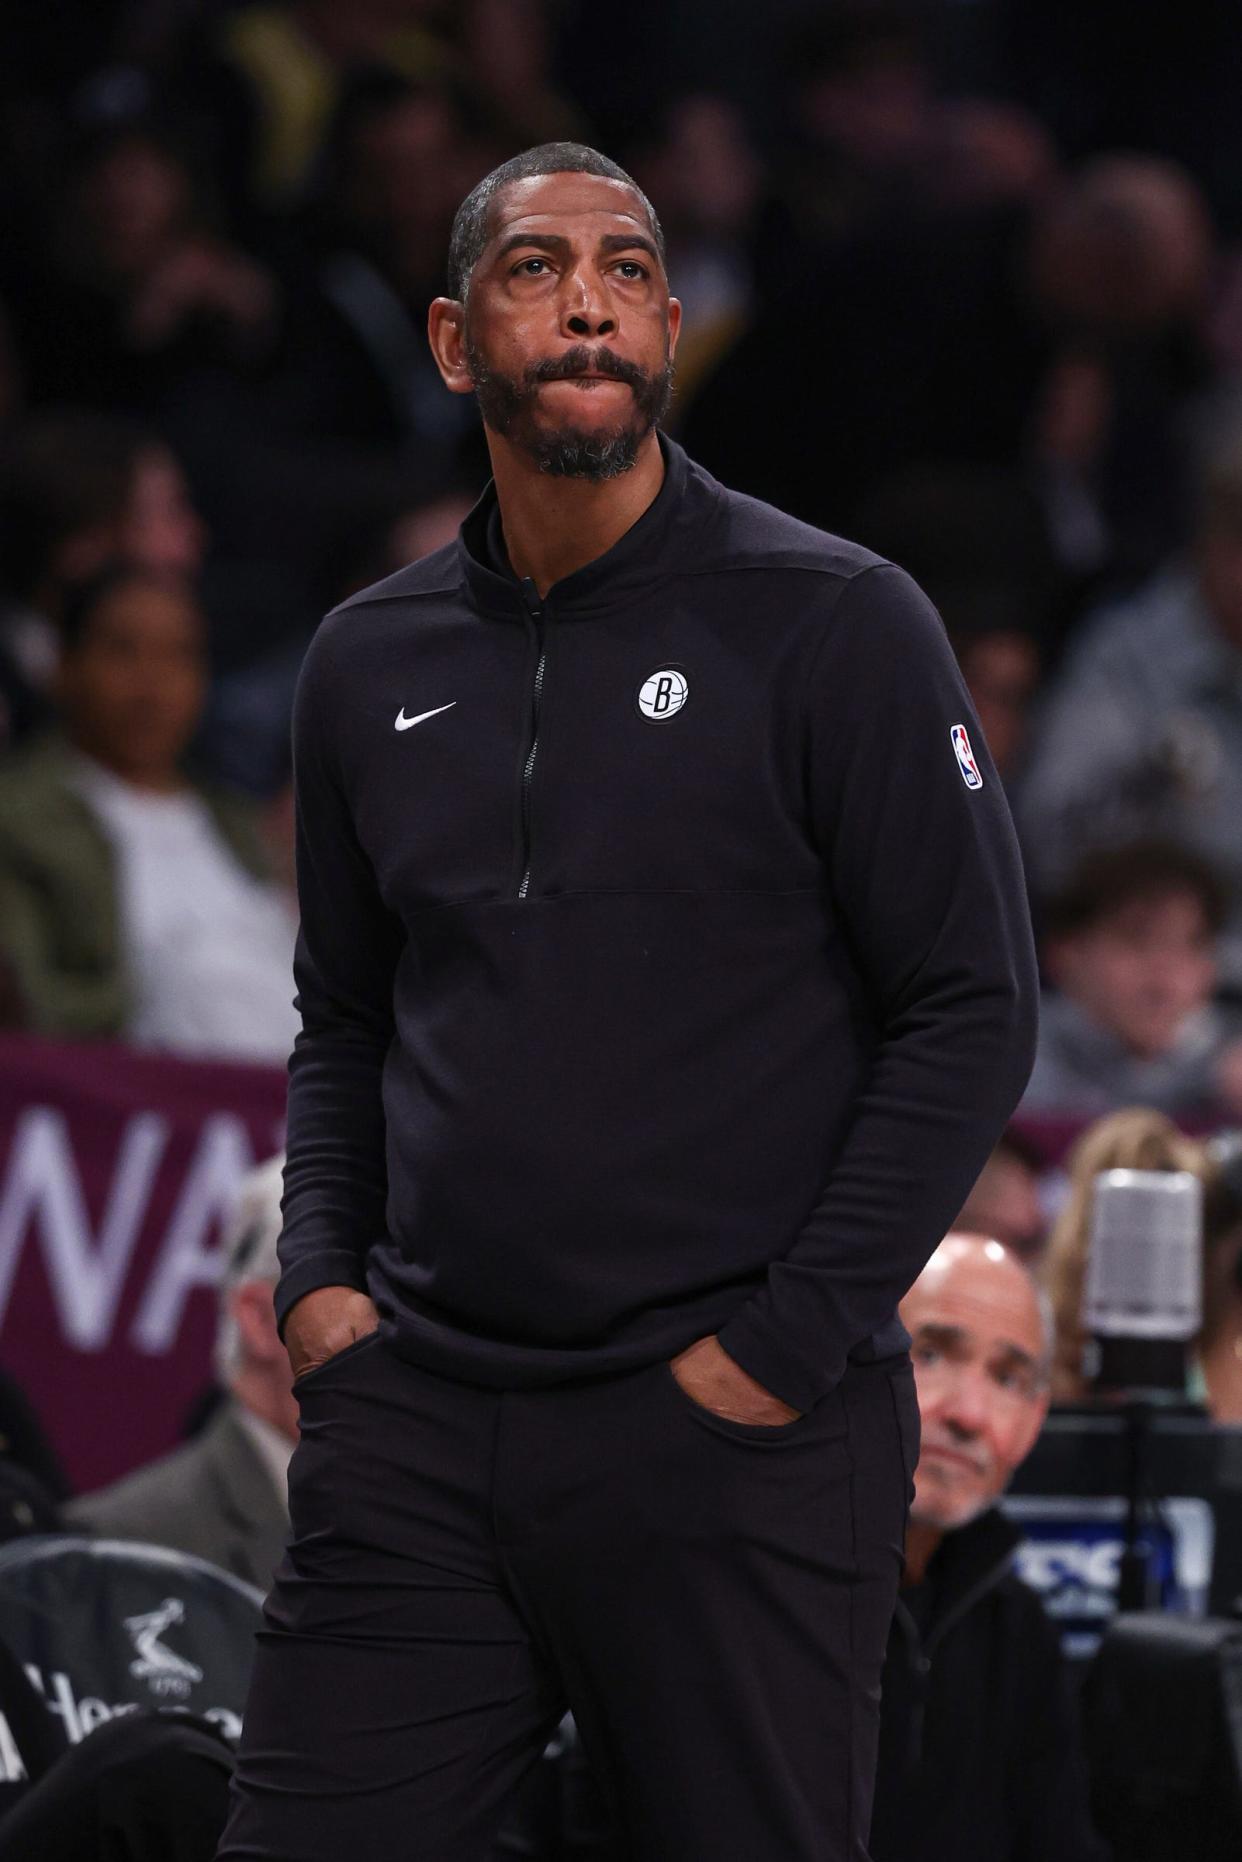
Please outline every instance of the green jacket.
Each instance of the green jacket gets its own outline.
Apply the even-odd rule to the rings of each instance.
[[[130,998],[121,927],[115,855],[104,829],[71,780],[72,752],[64,739],[54,735],[11,757],[0,771],[0,946],[21,1003],[24,1025],[33,1031],[64,1038],[104,1038],[123,1035],[129,1022]],[[257,878],[270,878],[270,866],[259,837],[253,804],[246,799],[195,784],[238,863]]]

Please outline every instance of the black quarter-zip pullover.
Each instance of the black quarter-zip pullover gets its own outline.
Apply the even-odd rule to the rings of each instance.
[[[490,487],[454,543],[334,609],[312,642],[300,681],[294,727],[301,930],[295,968],[303,1026],[291,1063],[280,1318],[310,1289],[336,1283],[371,1291],[395,1348],[432,1371],[493,1387],[527,1387],[654,1363],[711,1331],[759,1382],[801,1411],[834,1386],[848,1358],[897,1353],[906,1341],[894,1309],[954,1217],[1027,1081],[1034,1045],[1036,977],[1021,865],[1006,804],[938,616],[908,576],[877,556],[722,487],[663,438],[667,475],[651,508],[608,553],[552,587],[545,601],[497,564],[487,542],[497,504]]]

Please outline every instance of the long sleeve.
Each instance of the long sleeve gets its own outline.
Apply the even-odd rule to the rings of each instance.
[[[293,966],[302,1025],[291,1057],[283,1232],[279,1247],[282,1272],[275,1298],[280,1326],[295,1302],[315,1287],[338,1284],[366,1290],[365,1263],[369,1246],[385,1232],[387,1181],[382,1075],[393,1032],[393,976],[404,941],[403,928],[381,899],[372,865],[358,839],[346,801],[332,724],[331,695],[342,688],[333,666],[344,617],[323,627],[310,648],[300,679],[294,714],[294,764],[298,892],[302,919]]]
[[[1021,861],[1007,806],[939,618],[909,577],[884,564],[857,573],[840,596],[810,681],[808,755],[812,815],[832,903],[861,975],[877,1035],[853,1120],[821,1197],[788,1253],[770,1266],[764,1285],[722,1328],[720,1343],[751,1375],[792,1406],[805,1411],[835,1385],[853,1348],[891,1324],[898,1303],[954,1218],[1023,1090],[1035,1050],[1037,978]],[[952,731],[965,725],[976,768],[959,764]]]

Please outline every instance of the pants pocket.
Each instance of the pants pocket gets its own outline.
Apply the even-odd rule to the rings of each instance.
[[[906,1487],[907,1511],[913,1500],[915,1475],[919,1459],[921,1435],[921,1422],[913,1369],[907,1357],[888,1372],[888,1379]]]
[[[343,1364],[359,1355],[379,1339],[379,1330],[372,1330],[353,1341],[320,1364],[303,1373],[294,1380],[292,1387],[295,1394],[300,1395],[310,1385],[317,1384]]]

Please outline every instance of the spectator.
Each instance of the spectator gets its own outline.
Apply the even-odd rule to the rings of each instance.
[[[291,1391],[288,1357],[276,1330],[272,1299],[279,1268],[276,1249],[280,1231],[283,1157],[273,1157],[243,1180],[236,1211],[225,1238],[216,1352],[217,1375],[228,1396],[197,1439],[104,1489],[68,1505],[68,1521],[108,1537],[146,1541],[196,1555],[266,1590],[288,1531],[286,1468],[297,1434],[297,1407]]]
[[[293,915],[287,901],[267,880],[251,805],[196,785],[182,773],[181,761],[201,712],[205,686],[203,622],[183,582],[124,566],[74,590],[64,605],[57,689],[65,732],[31,746],[0,775],[0,942],[14,970],[32,1030],[75,1038],[116,1036],[185,1053],[283,1061],[291,1049],[296,1020],[292,1006]]]
[[[218,137],[217,162],[226,189],[239,210],[267,214],[295,209],[307,194],[344,86],[359,72],[393,72],[414,80],[435,80],[446,70],[447,48],[428,23],[429,7],[421,0],[354,0],[346,7],[333,0],[274,0],[229,10],[210,26],[211,37],[201,49],[190,84],[208,121],[215,122]]]
[[[1055,1332],[1051,1384],[1052,1399],[1059,1404],[1087,1401],[1091,1391],[1084,1372],[1084,1353],[1087,1342],[1082,1316],[1094,1183],[1099,1172],[1117,1168],[1157,1171],[1190,1171],[1207,1184],[1212,1180],[1213,1168],[1203,1145],[1183,1135],[1166,1115],[1146,1107],[1134,1107],[1115,1112],[1091,1125],[1079,1139],[1069,1156],[1069,1190],[1049,1239],[1044,1275],[1052,1303]]]
[[[1147,835],[1162,835],[1193,848],[1216,865],[1229,887],[1231,915],[1223,956],[1224,974],[1232,986],[1242,982],[1242,840],[1236,828],[1242,809],[1242,444],[1236,441],[1216,457],[1206,479],[1195,549],[1188,562],[1176,561],[1129,600],[1097,616],[1073,650],[1038,728],[1032,758],[1019,797],[1019,818],[1032,875],[1043,892],[1059,884],[1084,853]]]
[[[1194,1388],[1215,1421],[1236,1426],[1242,1423],[1242,1132],[1233,1130],[1219,1134],[1207,1147],[1210,1166],[1215,1174],[1209,1181],[1204,1211],[1203,1323],[1195,1358]]]
[[[858,533],[867,546],[904,567],[926,589],[940,611],[976,708],[992,758],[1007,784],[1015,777],[1026,751],[1029,716],[1036,697],[1045,649],[1055,633],[1066,592],[1053,557],[1046,518],[1037,498],[1018,473],[941,463],[900,471],[880,485],[859,512]]]
[[[1008,786],[1020,771],[1027,746],[1029,721],[1041,678],[1041,652],[1036,633],[1027,622],[1021,594],[1012,588],[967,588],[942,597],[942,614],[995,765]]]
[[[357,551],[339,590],[340,600],[451,543],[477,499],[477,492],[448,486],[425,503],[411,503],[381,525],[365,547]]]
[[[53,210],[43,256],[12,304],[31,401],[68,401],[156,416],[189,376],[201,371],[247,373],[267,358],[277,337],[280,309],[273,278],[214,227],[192,160],[171,136],[153,123],[135,119],[92,131],[73,154],[67,183]]]
[[[288,346],[272,396],[272,413],[283,431],[323,443],[350,442],[418,472],[418,488],[429,493],[456,467],[463,440],[474,435],[477,422],[443,384],[428,352],[425,334],[428,303],[442,288],[443,257],[456,203],[475,177],[478,159],[453,96],[443,88],[418,85],[385,71],[359,75],[344,90],[325,152],[322,187],[305,220],[311,274],[293,295]]]
[[[1148,1105],[1173,1115],[1209,1115],[1242,1106],[1242,1052],[1238,1016],[1212,1004],[1218,969],[1215,948],[1225,915],[1225,894],[1212,869],[1196,855],[1171,844],[1147,842],[1086,858],[1045,912],[1042,956],[1045,970],[1057,989],[1043,1004],[1036,1062],[1020,1111],[1093,1117],[1127,1104]]]
[[[1063,564],[1082,575],[1107,575],[1113,586],[1130,586],[1186,540],[1192,442],[1197,420],[1209,412],[1214,383],[1207,333],[1215,238],[1205,202],[1193,178],[1170,161],[1115,152],[1091,161],[1046,198],[1035,217],[1024,265],[1032,302],[1051,343],[1048,365],[1032,411],[1028,444]]]
[[[755,297],[752,246],[762,181],[761,169],[739,110],[725,98],[692,94],[676,100],[670,108],[660,134],[634,164],[634,174],[650,197],[660,201],[670,277],[675,278],[683,312],[677,352],[677,395],[679,407],[691,401],[698,384],[740,335],[752,317]]]
[[[487,120],[489,137],[499,161],[516,150],[550,141],[579,139],[588,127],[577,107],[559,91],[553,72],[555,50],[547,0],[459,0],[454,8],[455,64],[477,110]]]
[[[906,1546],[906,1579],[898,1600],[884,1673],[880,1755],[871,1846],[874,1862],[1095,1862],[1102,1852],[1090,1825],[1084,1763],[1055,1631],[1037,1598],[1011,1570],[1020,1535],[996,1507],[999,1497],[1038,1436],[1047,1409],[1050,1336],[1034,1284],[1022,1266],[995,1241],[957,1233],[945,1239],[900,1307],[910,1333],[922,1427],[922,1444]]]
[[[8,741],[18,741],[50,716],[48,689],[56,663],[55,615],[62,583],[95,576],[110,561],[125,560],[143,568],[196,578],[203,564],[207,537],[176,458],[153,434],[110,416],[79,409],[46,410],[30,417],[11,439],[0,481],[0,644],[18,676],[10,711]]]
[[[1017,1133],[1009,1131],[1000,1138],[955,1223],[955,1229],[992,1236],[1028,1265],[1039,1255],[1045,1241],[1047,1225],[1040,1193],[1040,1161]]]

